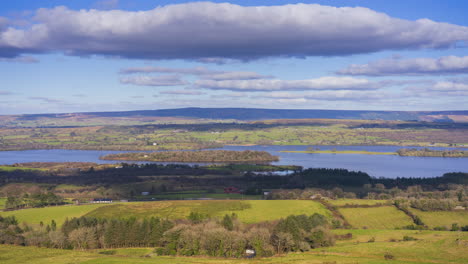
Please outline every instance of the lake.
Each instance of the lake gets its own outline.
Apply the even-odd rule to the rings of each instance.
[[[272,154],[280,157],[280,161],[271,163],[277,165],[298,165],[307,168],[342,168],[350,170],[366,172],[373,177],[385,177],[389,178],[404,177],[436,177],[448,172],[468,172],[468,158],[412,157],[404,157],[389,155],[340,154],[321,154],[295,153],[279,152],[284,150],[291,151],[305,151],[309,146],[226,146],[220,149],[229,150],[252,150],[267,151]],[[0,164],[9,165],[16,163],[33,162],[84,162],[107,163],[121,163],[118,161],[110,161],[100,160],[99,157],[106,154],[121,153],[126,151],[69,150],[36,150],[14,151],[0,151]],[[338,150],[363,150],[381,152],[394,152],[403,147],[395,146],[311,146],[323,150],[329,150],[334,148]],[[445,148],[430,148],[433,149],[447,149]]]

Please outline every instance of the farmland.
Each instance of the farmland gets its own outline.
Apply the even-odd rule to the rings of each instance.
[[[413,208],[409,210],[414,214],[421,218],[424,224],[425,224],[431,228],[438,227],[444,227],[450,229],[452,224],[456,223],[460,226],[468,225],[468,213],[466,210],[454,211],[423,211]]]
[[[6,198],[0,198],[0,210],[3,210],[5,208]]]
[[[466,263],[468,259],[466,252],[468,237],[467,233],[451,232],[396,230],[337,230],[336,233],[346,233],[351,232],[354,237],[350,240],[338,241],[334,247],[322,248],[304,253],[290,253],[286,255],[248,260],[244,259],[227,259],[200,257],[182,257],[156,256],[151,248],[141,248],[102,250],[89,250],[85,251],[65,250],[30,247],[24,247],[1,245],[0,250],[1,261],[6,264],[21,263],[33,263],[42,264],[55,263],[59,264],[72,263],[85,263],[89,264],[98,263],[176,263],[187,264],[204,263],[243,264],[290,263],[299,264],[314,263],[318,264],[329,263],[354,263],[373,264],[386,262],[383,255],[389,254],[396,258],[390,263]],[[405,236],[411,236],[418,240],[412,241],[391,242],[400,240]],[[369,238],[374,238],[376,242],[368,243]],[[107,251],[114,255],[99,254]]]
[[[247,223],[254,223],[264,221],[274,220],[291,215],[320,213],[329,216],[330,214],[320,203],[309,201],[286,200],[282,201],[254,200],[245,201],[233,200],[228,200],[224,201],[173,201],[151,202],[124,203],[120,204],[105,206],[89,212],[86,216],[106,218],[115,217],[126,217],[133,216],[139,218],[160,217],[174,219],[186,218],[192,212],[197,212],[212,217],[221,217],[226,214],[236,213],[241,221]],[[281,211],[276,208],[283,208]]]
[[[411,218],[393,206],[380,206],[382,207],[362,208],[340,208],[339,210],[341,213],[348,221],[353,227],[357,228],[380,229],[393,229],[405,226],[412,224]]]
[[[14,211],[0,212],[0,216],[6,217],[7,216],[15,216],[19,222],[26,222],[33,225],[38,224],[41,222],[48,223],[52,220],[55,220],[59,225],[64,222],[66,218],[79,217],[91,211],[103,206],[107,206],[104,204],[91,204],[87,205],[82,205],[78,206],[72,205],[59,206],[40,208],[36,208],[26,209]]]
[[[398,122],[390,123],[374,121],[370,126],[366,120],[354,122],[331,120],[316,120],[315,122],[284,125],[283,123],[230,123],[179,125],[109,126],[62,127],[30,128],[0,128],[0,150],[49,149],[128,150],[176,150],[214,148],[226,145],[250,145],[254,144],[273,145],[389,145],[412,146],[440,146],[444,147],[462,145],[468,143],[468,138],[465,125],[459,124],[454,127],[446,125],[430,125],[418,123]]]

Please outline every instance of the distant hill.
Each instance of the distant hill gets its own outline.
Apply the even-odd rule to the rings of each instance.
[[[184,117],[214,119],[258,120],[273,119],[293,119],[314,118],[341,119],[402,120],[434,121],[451,122],[456,121],[449,117],[457,118],[454,116],[468,116],[468,111],[386,111],[344,110],[314,110],[292,109],[270,109],[248,108],[181,108],[177,109],[146,110],[136,111],[108,112],[90,112],[85,114],[102,117],[119,117],[142,116],[175,117]],[[60,115],[40,115],[43,116],[55,116],[60,117]]]
[[[370,120],[391,120],[412,121],[445,122],[468,123],[468,111],[386,111],[344,110],[324,110],[280,109],[238,108],[180,108],[178,109],[144,110],[134,111],[98,112],[69,113],[53,114],[35,114],[8,116],[0,116],[0,126],[10,126],[21,125],[25,126],[58,125],[74,125],[79,123],[104,124],[141,124],[156,122],[164,123],[177,122],[183,122],[202,119],[207,120],[230,120],[249,121],[275,119],[347,119]]]

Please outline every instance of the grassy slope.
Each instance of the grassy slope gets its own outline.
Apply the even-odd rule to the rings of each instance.
[[[73,205],[63,206],[48,207],[42,208],[36,208],[4,212],[0,212],[0,216],[9,216],[13,215],[21,222],[26,222],[30,224],[39,224],[41,221],[45,223],[50,223],[51,220],[55,220],[59,225],[67,218],[79,217],[93,210],[106,205],[107,204],[94,204],[90,205],[83,205],[77,206]]]
[[[167,217],[172,219],[181,218],[185,218],[192,212],[198,212],[212,216],[222,216],[225,214],[236,213],[241,221],[249,223],[278,219],[293,214],[312,214],[316,212],[326,215],[331,215],[321,204],[312,201],[290,200],[277,200],[271,201],[267,200],[247,201],[234,200],[212,201],[171,201],[149,202],[140,202],[114,205],[100,208],[87,214],[88,216],[103,217],[126,217],[131,216],[142,217]]]
[[[58,264],[73,263],[101,264],[110,263],[153,263],[157,264],[168,263],[191,264],[211,263],[222,264],[242,264],[246,263],[253,264],[280,263],[308,264],[313,263],[322,264],[327,262],[332,263],[352,263],[369,264],[386,263],[383,256],[388,252],[397,258],[390,263],[468,263],[468,257],[465,252],[467,246],[468,234],[459,232],[448,232],[397,230],[336,230],[340,233],[353,232],[353,240],[338,241],[336,246],[327,248],[321,248],[305,253],[291,253],[285,256],[251,260],[241,259],[228,259],[197,257],[167,257],[153,256],[149,258],[140,257],[152,251],[151,249],[117,249],[115,255],[109,256],[96,253],[103,250],[83,251],[62,250],[30,247],[20,247],[0,245],[0,262],[5,264],[22,263],[30,263],[45,264],[54,263]],[[419,239],[417,241],[397,242],[389,242],[390,239],[401,239],[405,234]],[[375,237],[375,243],[366,243],[370,237]]]
[[[461,226],[468,225],[468,211],[439,211],[427,212],[416,209],[411,208],[410,211],[420,217],[424,224],[428,225],[430,228],[444,226],[450,228],[453,223],[457,223]]]
[[[413,222],[410,217],[405,214],[393,206],[381,206],[383,207],[365,208],[340,208],[339,210],[352,226],[356,228],[361,228],[365,227],[371,229],[392,229],[412,224]]]

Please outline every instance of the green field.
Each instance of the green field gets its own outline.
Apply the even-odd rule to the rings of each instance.
[[[444,226],[445,227],[450,228],[453,223],[457,223],[460,226],[468,225],[468,211],[427,211],[429,212],[418,210],[419,209],[410,208],[411,212],[420,217],[424,224],[431,228]]]
[[[412,219],[404,213],[393,206],[381,206],[383,207],[361,208],[340,208],[339,210],[344,217],[353,227],[357,228],[380,229],[393,229],[409,225],[413,223]]]
[[[56,264],[75,263],[97,264],[118,263],[151,263],[160,264],[164,263],[191,264],[213,263],[220,264],[265,264],[269,263],[296,264],[321,264],[328,263],[351,264],[358,263],[362,264],[401,263],[412,263],[416,264],[429,263],[468,263],[468,257],[466,250],[468,243],[468,234],[459,232],[416,231],[403,230],[337,230],[338,234],[350,232],[354,235],[352,240],[337,241],[336,246],[316,249],[306,253],[291,253],[286,255],[267,258],[249,259],[229,259],[198,257],[177,257],[157,256],[150,254],[152,248],[112,249],[93,250],[87,251],[64,250],[30,247],[0,245],[0,262],[6,264],[26,263],[43,264],[52,263]],[[419,239],[415,241],[407,241],[391,242],[391,240],[400,240],[406,235]],[[395,259],[391,261],[384,261],[384,254],[392,254]],[[103,255],[98,252],[116,250],[114,255]],[[367,243],[370,237],[375,237],[375,243]]]
[[[24,167],[6,166],[0,166],[0,170],[11,172],[11,171],[20,170],[28,170],[26,171],[42,170],[40,169]]]
[[[134,216],[139,218],[150,217],[166,217],[172,219],[186,218],[192,212],[198,212],[213,217],[221,217],[226,214],[236,213],[242,222],[249,223],[280,219],[289,215],[294,215],[305,214],[310,215],[314,213],[319,213],[330,217],[330,212],[323,207],[320,203],[312,201],[298,200],[251,200],[247,201],[235,200],[194,200],[192,201],[169,201],[147,202],[135,202],[118,204],[102,207],[88,213],[87,216],[110,218],[113,217],[125,217]]]
[[[106,206],[108,204],[91,204],[87,205],[78,205],[80,206],[72,205],[59,206],[40,208],[35,208],[4,212],[0,212],[0,216],[15,216],[19,222],[26,222],[30,224],[39,224],[41,221],[45,223],[50,223],[51,220],[55,220],[59,225],[64,222],[66,218],[79,217],[87,213],[100,207]]]
[[[0,198],[0,210],[3,210],[5,208],[6,198]]]
[[[384,200],[358,199],[338,199],[336,200],[329,200],[328,202],[333,205],[337,206],[354,205],[369,205],[384,204],[388,204],[389,202],[388,200]]]

